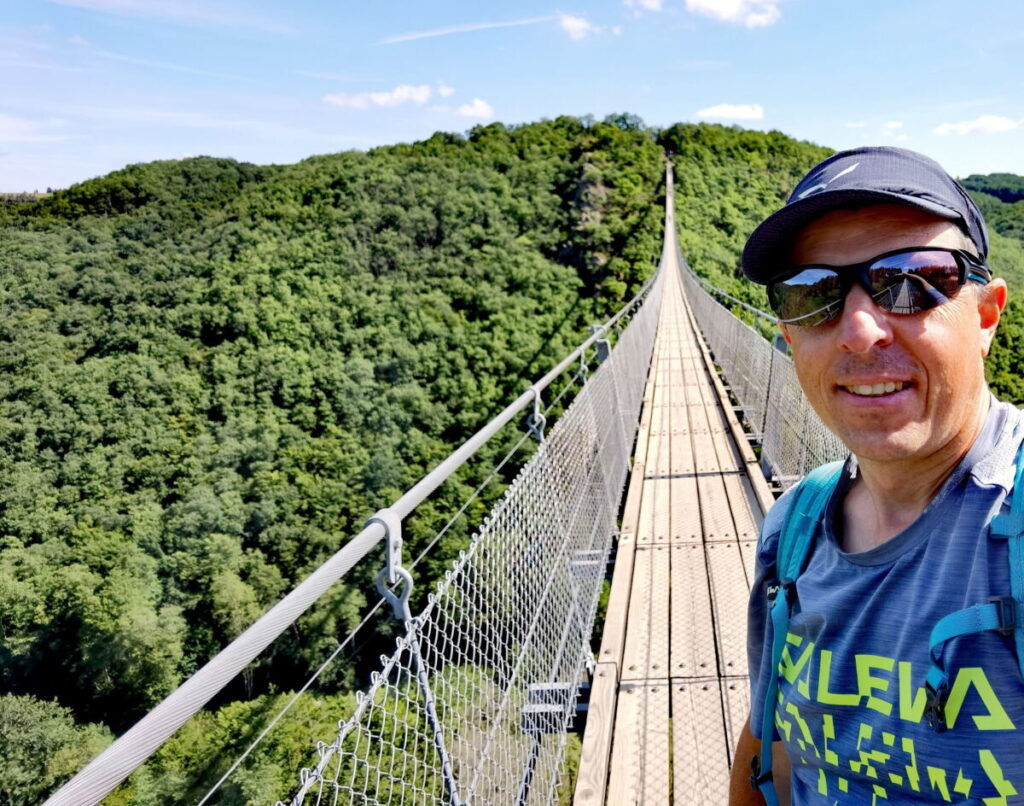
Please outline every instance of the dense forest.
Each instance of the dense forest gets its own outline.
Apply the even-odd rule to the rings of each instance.
[[[10,198],[0,205],[0,300],[0,802],[35,803],[137,719],[348,539],[374,510],[389,503],[587,335],[587,326],[613,312],[648,278],[660,249],[665,153],[674,163],[681,244],[694,269],[731,294],[765,308],[763,292],[737,276],[738,253],[753,224],[779,205],[800,175],[830,151],[783,135],[701,124],[651,129],[630,115],[598,121],[565,117],[521,126],[490,125],[413,144],[320,156],[290,166],[259,166],[206,157],[134,166],[39,198]],[[373,600],[370,567],[340,584],[107,802],[127,805],[193,802],[363,615]],[[287,795],[317,738],[328,738],[389,639],[386,621],[334,666],[213,802],[262,804]],[[1018,288],[1024,281],[1020,176],[971,177],[994,230],[992,264]],[[500,439],[411,517],[405,528],[411,555],[428,542],[505,446]],[[1014,302],[989,366],[998,393],[1024,402],[1019,360],[1024,313]],[[487,498],[435,548],[419,573],[421,592],[467,541]]]
[[[660,248],[664,176],[662,149],[637,121],[624,116],[603,123],[566,118],[522,127],[485,126],[463,136],[439,134],[422,143],[312,158],[296,165],[263,167],[207,158],[139,165],[0,212],[4,315],[0,323],[0,687],[0,722],[26,727],[0,730],[0,788],[17,803],[31,802],[77,767],[112,733],[120,733],[354,534],[370,514],[393,500],[586,336],[589,324],[614,312],[651,272]],[[125,803],[193,802],[196,784],[264,718],[278,692],[297,688],[362,616],[373,590],[374,562],[367,562],[334,590],[118,796]],[[280,738],[221,802],[267,802],[288,792],[317,739],[329,736],[351,692],[388,648],[385,620],[378,635],[319,679],[322,694],[343,698],[331,708],[308,708],[321,727]],[[470,465],[411,518],[403,530],[412,557],[477,484],[481,471]],[[469,538],[464,523],[447,535],[418,572],[420,593]]]

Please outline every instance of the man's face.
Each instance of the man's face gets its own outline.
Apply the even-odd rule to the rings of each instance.
[[[802,388],[817,413],[859,459],[883,462],[960,456],[975,439],[988,404],[983,365],[1006,297],[1005,282],[998,278],[985,287],[968,284],[948,303],[916,315],[891,314],[878,307],[863,288],[855,285],[846,298],[842,314],[828,323],[812,327],[782,325],[784,335],[792,348],[795,366]],[[867,260],[884,252],[918,246],[970,248],[961,232],[950,222],[906,205],[880,204],[856,210],[836,210],[809,224],[795,240],[792,257],[794,265],[819,264],[843,265]],[[879,384],[896,384],[895,390],[876,394]]]

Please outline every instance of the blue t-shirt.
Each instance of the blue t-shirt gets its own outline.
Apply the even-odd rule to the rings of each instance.
[[[842,552],[835,533],[836,513],[857,472],[851,457],[829,504],[806,570],[797,580],[797,595],[780,669],[776,728],[793,766],[793,805],[912,803],[1024,804],[1024,687],[1011,638],[989,630],[946,642],[943,658],[951,686],[946,706],[947,732],[935,733],[924,719],[925,677],[930,667],[929,633],[943,615],[1010,592],[1007,542],[989,536],[988,523],[1002,508],[1008,511],[1017,451],[1024,436],[1024,417],[1018,409],[993,400],[983,431],[933,501],[910,527],[878,547],[859,553]],[[748,650],[752,687],[751,728],[759,738],[765,690],[771,669],[772,636],[767,589],[776,582],[775,558],[780,530],[791,496],[781,497],[766,519],[757,551],[757,571],[750,602]]]

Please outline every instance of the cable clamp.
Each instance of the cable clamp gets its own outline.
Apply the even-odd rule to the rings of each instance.
[[[402,566],[402,541],[401,518],[393,509],[386,508],[379,511],[366,522],[365,527],[377,522],[385,529],[385,566],[378,574],[376,580],[376,588],[391,606],[397,620],[408,621],[411,617],[409,599],[413,585],[412,575]]]
[[[527,421],[529,433],[536,439],[538,443],[543,443],[545,439],[544,431],[546,424],[546,417],[541,408],[540,389],[535,385],[530,385],[528,391],[533,393],[533,411]]]

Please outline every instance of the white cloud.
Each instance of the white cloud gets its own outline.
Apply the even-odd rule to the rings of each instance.
[[[588,36],[599,32],[598,28],[594,26],[585,18],[566,14],[562,14],[559,19],[559,25],[563,31],[567,33],[572,40],[577,41],[584,39]]]
[[[846,128],[855,129],[866,128],[866,122],[862,121],[853,121],[845,124]]]
[[[448,97],[455,93],[455,89],[445,84],[440,83],[437,89],[438,95],[442,97]]]
[[[883,124],[883,128],[890,131],[900,129],[903,127],[903,123],[899,121],[890,121]]]
[[[715,106],[702,109],[697,112],[697,117],[702,119],[761,120],[764,116],[763,107],[759,104],[719,104]]]
[[[628,8],[632,8],[647,11],[658,12],[662,10],[663,4],[662,0],[624,0],[624,5]]]
[[[0,143],[57,142],[68,138],[61,136],[49,134],[42,130],[46,124],[15,117],[8,115],[0,114]]]
[[[492,106],[488,103],[478,98],[474,98],[470,103],[459,106],[456,111],[459,116],[471,118],[490,118],[494,117],[494,111]]]
[[[379,107],[393,107],[408,103],[421,105],[425,103],[432,97],[433,91],[428,85],[400,85],[389,91],[366,92],[354,94],[344,93],[330,94],[323,97],[324,101],[335,105],[359,109],[366,109],[374,106]]]
[[[81,8],[96,12],[163,20],[198,27],[220,27],[256,29],[271,33],[292,33],[289,27],[272,20],[258,18],[248,11],[217,6],[210,3],[185,0],[47,0],[54,4]]]
[[[686,0],[686,8],[690,12],[722,21],[742,25],[749,28],[769,26],[778,21],[781,16],[778,6],[779,0]]]
[[[66,40],[71,44],[78,46],[89,46],[90,42],[82,36],[78,35],[73,35]]]
[[[934,129],[934,133],[941,135],[954,134],[962,135],[979,134],[990,134],[1011,131],[1020,127],[1024,122],[1020,120],[1012,120],[1006,117],[991,115],[983,115],[974,120],[955,123],[943,123]]]
[[[622,34],[623,30],[621,26],[612,26],[610,29],[610,33],[614,36],[619,36]]]
[[[435,37],[507,27],[513,27],[531,25],[548,22],[558,19],[558,16],[546,16],[503,22],[479,23],[450,26],[443,28],[397,35],[383,38],[376,44],[387,45]]]

